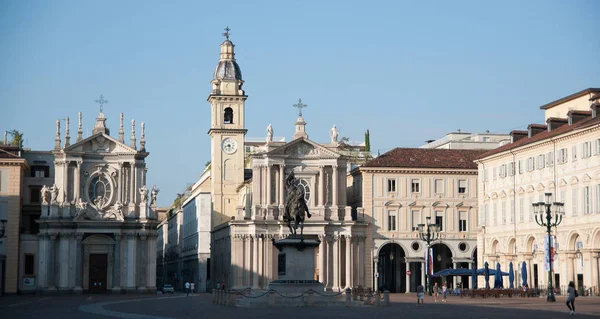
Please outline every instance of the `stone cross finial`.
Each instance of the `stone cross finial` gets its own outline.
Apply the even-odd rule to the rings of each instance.
[[[103,105],[109,103],[109,101],[104,99],[103,95],[101,94],[99,98],[100,99],[95,100],[94,102],[99,104],[100,106],[100,113],[104,112],[103,111]]]
[[[60,119],[57,119],[56,122],[56,129],[55,146],[55,150],[59,150],[61,146],[60,129]]]
[[[66,121],[65,130],[65,148],[69,146],[70,144],[70,137],[69,122],[70,120],[68,116],[65,120]]]
[[[136,146],[135,129],[135,121],[133,118],[131,122],[132,128],[132,132],[130,140],[131,142],[130,146],[135,149],[137,149]]]
[[[229,35],[230,35],[229,31],[231,30],[228,26],[224,29],[225,31],[225,32],[221,34],[225,37],[226,37],[226,40],[229,40]]]
[[[119,141],[122,143],[124,143],[124,131],[123,127],[124,115],[123,113],[120,113],[120,120],[119,137]]]
[[[77,142],[81,141],[82,139],[83,130],[82,129],[82,113],[80,112],[78,112],[78,129],[77,134],[78,132]]]
[[[145,123],[143,122],[141,122],[141,132],[140,147],[143,151],[145,148]]]
[[[300,99],[299,97],[298,103],[293,105],[293,107],[298,108],[299,112],[299,117],[303,116],[302,115],[302,108],[308,107],[307,106],[307,105],[302,103],[301,97]]]

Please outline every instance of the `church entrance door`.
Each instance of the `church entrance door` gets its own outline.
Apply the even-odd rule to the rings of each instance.
[[[92,293],[102,293],[106,292],[107,288],[107,278],[108,262],[108,258],[107,254],[89,254],[89,291]]]

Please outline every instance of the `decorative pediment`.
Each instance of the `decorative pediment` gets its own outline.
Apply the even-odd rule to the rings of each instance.
[[[309,140],[304,138],[300,138],[273,150],[267,153],[267,156],[284,156],[294,158],[339,158],[341,155],[320,145]]]
[[[515,194],[515,190],[512,188],[511,188],[508,193],[508,194],[512,196],[513,195]]]
[[[434,202],[433,202],[431,206],[434,207],[448,207],[450,206],[446,203],[444,203],[440,201],[436,201]]]
[[[518,194],[522,194],[525,193],[525,189],[523,187],[519,187],[518,192]]]
[[[592,179],[588,174],[584,174],[583,178],[582,176],[582,181],[585,182],[591,181]]]
[[[600,170],[599,170],[595,172],[594,175],[594,179],[596,180],[600,180]]]
[[[545,189],[545,187],[542,183],[538,183],[538,185],[536,187],[537,190],[540,191]]]
[[[576,176],[572,176],[574,177],[571,177],[570,182],[571,185],[576,184],[580,181],[579,180]]]
[[[491,195],[491,198],[494,199],[498,198],[498,194],[495,192],[494,191]]]
[[[507,196],[506,192],[505,191],[501,191],[499,197],[504,198]]]
[[[95,134],[72,145],[71,145],[64,149],[65,152],[75,152],[98,153],[137,153],[138,151],[122,143],[115,139],[110,136],[103,133],[97,133]]]
[[[549,182],[547,187],[550,189],[554,189],[555,187],[555,183],[552,181]]]
[[[402,207],[402,204],[396,200],[391,200],[387,202],[384,205],[387,207]]]
[[[532,185],[528,185],[526,188],[526,191],[529,192],[533,192],[535,190],[533,186]]]
[[[566,186],[568,184],[566,180],[564,178],[559,181],[559,186]]]

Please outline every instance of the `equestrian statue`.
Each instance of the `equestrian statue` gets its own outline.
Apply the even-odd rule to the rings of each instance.
[[[298,227],[300,226],[300,237],[303,238],[303,227],[305,218],[305,214],[309,219],[311,216],[306,203],[304,189],[295,177],[292,171],[286,178],[286,195],[287,193],[285,211],[283,217],[284,222],[286,222],[292,235],[296,236]]]

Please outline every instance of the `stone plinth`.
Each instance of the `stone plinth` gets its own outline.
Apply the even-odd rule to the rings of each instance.
[[[315,261],[315,248],[319,246],[320,241],[315,239],[288,238],[280,240],[274,242],[274,246],[279,250],[278,259],[278,279],[269,284],[269,289],[273,289],[281,293],[288,293],[305,292],[311,289],[318,291],[324,291],[324,285],[314,279]]]

